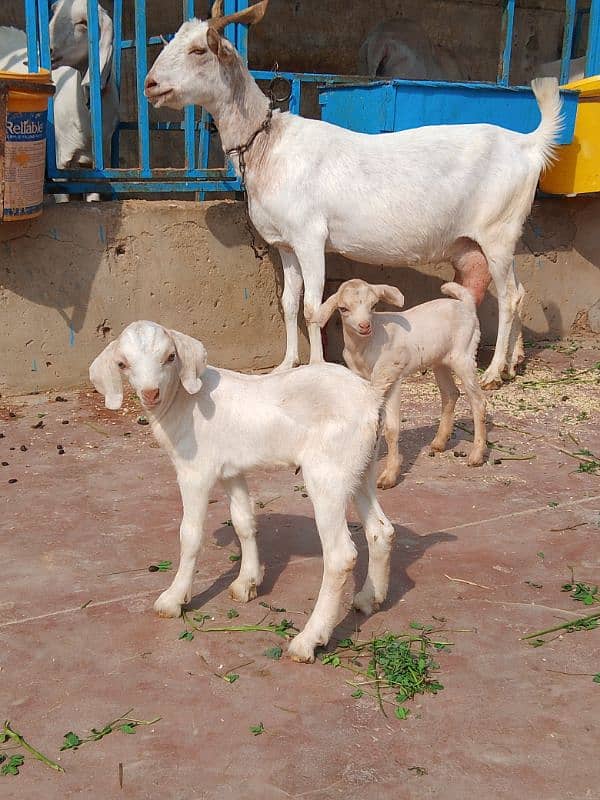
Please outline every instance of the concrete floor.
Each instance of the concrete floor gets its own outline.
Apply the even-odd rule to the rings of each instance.
[[[156,618],[151,605],[174,573],[148,572],[147,565],[166,559],[176,562],[180,505],[173,470],[138,417],[133,401],[120,413],[107,412],[92,392],[30,396],[0,407],[1,498],[2,586],[0,593],[0,711],[26,738],[67,770],[61,775],[28,758],[18,777],[0,776],[0,796],[19,800],[99,797],[273,800],[281,798],[442,798],[448,800],[471,798],[600,798],[598,731],[600,688],[591,678],[600,671],[600,630],[570,633],[534,649],[518,637],[591,612],[561,591],[573,564],[577,579],[599,583],[600,475],[577,473],[578,460],[560,451],[584,448],[600,453],[600,374],[595,369],[558,384],[539,383],[591,367],[600,360],[598,344],[581,342],[533,350],[525,375],[492,397],[489,439],[507,449],[494,449],[486,466],[470,470],[461,456],[468,435],[459,428],[447,454],[428,458],[427,443],[433,437],[438,402],[428,375],[406,385],[403,482],[380,497],[397,530],[389,603],[369,620],[348,611],[335,635],[406,630],[410,621],[444,617],[453,649],[439,654],[441,693],[406,703],[412,714],[404,721],[384,717],[370,698],[352,699],[346,671],[317,663],[311,666],[268,659],[263,651],[278,640],[269,633],[197,633],[193,641],[179,640],[183,622]],[[266,613],[260,601],[287,608],[285,615],[301,627],[319,588],[322,562],[310,502],[299,490],[301,476],[286,470],[255,474],[250,486],[261,503],[259,544],[267,569],[261,596],[239,610],[235,623],[255,623]],[[239,566],[228,559],[238,551],[223,494],[218,488],[208,512],[206,548],[197,568],[194,605],[223,625],[229,625],[227,588]],[[161,720],[128,736],[118,732],[75,751],[59,752],[64,732],[100,727],[132,706],[138,718]],[[359,530],[357,583],[365,571],[365,547]],[[232,668],[241,675],[233,685],[216,676]],[[470,425],[462,397],[458,409],[459,424]],[[248,729],[261,721],[266,732],[254,737]],[[347,609],[354,589],[351,580],[344,591]]]

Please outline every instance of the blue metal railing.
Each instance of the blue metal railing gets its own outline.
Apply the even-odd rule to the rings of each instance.
[[[135,51],[137,118],[135,122],[121,121],[112,139],[108,166],[103,145],[102,90],[98,0],[87,0],[89,48],[90,99],[93,168],[57,170],[53,120],[53,101],[49,107],[48,164],[49,191],[78,193],[99,191],[106,194],[153,192],[195,192],[200,199],[208,192],[230,192],[239,190],[241,186],[230,165],[215,169],[208,168],[211,138],[210,119],[205,110],[198,112],[192,106],[185,109],[182,122],[151,122],[149,105],[143,94],[144,79],[147,72],[147,47],[162,45],[161,37],[147,37],[147,0],[134,0],[135,39],[123,40],[123,0],[113,0],[113,78],[120,92],[123,53],[129,49]],[[600,74],[600,0],[591,0],[590,9],[577,9],[577,0],[565,0],[565,19],[561,61],[561,83],[568,82],[569,62],[581,32],[583,15],[588,14],[588,37],[585,75]],[[25,0],[29,70],[36,71],[40,66],[50,70],[49,22],[49,0]],[[185,160],[183,168],[152,168],[152,131],[175,131],[183,131]],[[502,0],[501,39],[497,84],[506,88],[510,80],[516,0]],[[289,111],[300,114],[302,87],[311,83],[327,84],[346,83],[364,78],[325,74],[277,72],[277,75],[290,81]],[[119,168],[121,131],[138,131],[138,167]],[[247,26],[229,24],[223,32],[247,62],[248,32]],[[248,7],[250,0],[224,0],[224,14],[230,14]],[[181,0],[182,20],[194,17],[194,0]],[[256,79],[267,81],[274,77],[274,71],[251,71]]]

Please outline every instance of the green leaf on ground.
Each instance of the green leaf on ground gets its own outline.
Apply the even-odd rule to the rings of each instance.
[[[80,746],[83,742],[78,735],[71,731],[64,734],[64,740],[63,744],[60,749],[61,751],[71,749],[75,749]]]
[[[274,660],[279,660],[282,655],[282,648],[279,646],[274,646],[269,648],[264,651],[264,655]]]
[[[25,759],[23,755],[18,754],[10,757],[2,766],[0,770],[3,775],[19,775],[19,769],[23,764]]]
[[[261,735],[265,730],[264,726],[262,722],[261,722],[257,725],[250,726],[250,732],[255,736]]]

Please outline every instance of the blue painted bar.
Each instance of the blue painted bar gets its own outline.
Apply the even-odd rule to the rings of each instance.
[[[36,0],[25,0],[26,22],[27,49],[28,51],[28,72],[39,72],[38,44],[37,15],[36,10]]]
[[[226,38],[235,45],[236,37],[236,27],[240,27],[232,23],[225,27],[223,33]],[[237,0],[224,0],[223,7],[223,12],[225,16],[235,13],[237,9]]]
[[[502,87],[496,84],[435,82],[395,80],[391,81],[350,86],[333,86],[320,88],[319,95],[323,120],[358,132],[375,133],[406,130],[430,125],[487,123],[524,133],[532,132],[540,123],[539,107],[529,87]],[[558,140],[561,145],[572,142],[578,93],[562,90],[561,95],[563,102],[564,125]]]
[[[242,24],[238,24],[235,26],[236,30],[236,37],[234,43],[244,62],[246,65],[248,62],[248,26]],[[236,11],[241,11],[245,9],[249,6],[248,0],[237,0],[236,5]]]
[[[185,146],[185,161],[186,169],[190,170],[195,168],[195,106],[187,106],[184,111],[184,128],[185,132],[184,136]],[[183,17],[184,21],[188,21],[194,17],[194,0],[183,0]]]
[[[45,69],[51,70],[50,44],[49,37],[49,11],[47,2],[40,2],[38,5],[38,19],[40,66]],[[50,96],[48,106],[48,115],[46,149],[47,174],[52,177],[56,169],[56,153],[54,119],[54,98]]]
[[[113,0],[113,28],[114,32],[113,47],[113,67],[116,86],[120,96],[121,87],[122,65],[122,28],[123,6],[123,0]],[[111,142],[111,151],[110,162],[112,168],[117,168],[119,164],[120,152],[120,127],[119,125],[113,134]]]
[[[503,39],[503,48],[501,53],[501,57],[498,82],[502,86],[508,86],[509,84],[511,58],[514,26],[515,0],[504,0],[504,6],[502,15],[501,36]]]
[[[140,176],[144,178],[150,178],[152,174],[150,166],[149,105],[144,95],[144,84],[147,71],[147,60],[146,43],[147,39],[146,18],[146,0],[135,0],[135,30],[136,52],[136,75],[139,147],[140,169]]]
[[[87,0],[88,24],[88,38],[90,89],[90,101],[92,136],[92,144],[93,162],[96,169],[101,171],[104,167],[102,113],[100,55],[99,39],[100,35],[98,7],[97,0]]]
[[[570,65],[570,61],[572,53],[575,27],[575,21],[577,0],[566,0],[564,33],[561,60],[561,69],[559,82],[561,86],[567,83],[569,79]]]
[[[600,74],[600,0],[592,0],[590,11],[588,30],[588,38],[585,77]]]
[[[156,181],[115,181],[108,184],[102,180],[94,182],[78,182],[48,183],[45,188],[48,193],[64,193],[75,194],[99,192],[105,195],[114,196],[121,194],[154,193],[171,193],[184,192],[197,193],[199,184],[196,180],[187,180],[166,182]],[[231,192],[240,191],[241,185],[239,181],[207,181],[201,185],[205,192]]]
[[[301,100],[301,82],[297,77],[291,81],[291,93],[289,103],[289,111],[294,114],[298,115],[300,114]]]

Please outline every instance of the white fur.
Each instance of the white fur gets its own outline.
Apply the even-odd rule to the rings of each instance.
[[[281,253],[285,285],[282,299],[287,335],[287,348],[281,369],[298,364],[297,316],[303,283],[305,317],[313,314],[321,303],[325,277],[325,251],[336,251],[354,260],[389,266],[451,259],[460,274],[465,257],[479,258],[478,275],[484,291],[492,275],[499,295],[499,331],[494,359],[484,377],[485,385],[497,385],[505,368],[512,374],[522,353],[519,308],[524,290],[515,277],[513,265],[515,245],[531,207],[540,171],[551,155],[560,120],[560,102],[556,80],[545,79],[532,83],[542,114],[541,125],[531,134],[522,134],[486,124],[434,126],[380,135],[362,135],[330,124],[285,113],[275,113],[270,132],[259,134],[247,155],[246,181],[250,216],[259,233]],[[154,105],[181,108],[188,104],[202,105],[214,116],[225,150],[244,144],[260,126],[267,113],[268,103],[233,46],[210,30],[207,23],[196,20],[184,24],[158,57],[146,79],[146,95]],[[323,359],[319,326],[310,323],[311,364]]]
[[[442,414],[437,434],[431,445],[432,451],[443,451],[452,433],[454,409],[459,393],[453,378],[453,372],[459,376],[472,408],[474,423],[474,444],[468,459],[470,466],[482,465],[486,447],[485,400],[477,380],[476,355],[480,334],[474,299],[469,290],[455,283],[442,285],[442,292],[456,299],[439,299],[419,305],[403,313],[379,313],[372,311],[379,301],[402,307],[405,299],[395,287],[369,284],[359,279],[353,279],[344,283],[320,308],[313,319],[322,327],[337,308],[340,312],[343,327],[344,345],[343,356],[349,368],[368,380],[381,360],[391,354],[400,367],[400,378],[431,368],[434,373],[442,399]],[[398,453],[398,439],[402,397],[399,382],[386,400],[384,433],[388,447],[387,464],[377,480],[380,488],[391,488],[398,480],[401,464]]]
[[[53,8],[53,15],[50,22],[50,38],[52,58],[52,78],[56,86],[54,101],[54,119],[56,150],[56,164],[59,169],[89,168],[93,167],[91,117],[89,105],[88,40],[87,31],[87,8],[85,0],[60,0]],[[99,5],[100,36],[103,142],[105,158],[109,158],[111,137],[119,122],[119,97],[112,67],[112,47],[113,27],[109,15]],[[27,45],[25,32],[14,28],[0,27],[0,69],[27,73]]]
[[[290,644],[289,653],[298,660],[313,661],[315,646],[327,643],[338,618],[343,586],[357,555],[346,523],[345,512],[349,500],[353,497],[369,543],[369,573],[362,591],[357,595],[356,606],[367,613],[386,598],[393,528],[376,500],[373,458],[377,437],[378,415],[386,394],[399,374],[393,359],[376,372],[370,384],[339,365],[321,364],[277,374],[250,376],[207,366],[204,346],[192,338],[145,320],[133,323],[95,359],[90,368],[90,379],[105,398],[107,408],[119,408],[123,395],[121,375],[125,375],[140,398],[150,420],[153,433],[174,464],[183,502],[183,517],[180,530],[181,552],[179,567],[172,584],[155,602],[155,611],[164,616],[179,616],[183,604],[191,599],[196,558],[202,542],[204,521],[211,487],[219,479],[230,496],[232,521],[242,547],[241,572],[230,588],[231,597],[244,602],[255,597],[263,575],[255,539],[256,526],[244,474],[255,467],[279,465],[299,466],[314,509],[324,557],[323,581],[314,610],[303,631]]]
[[[456,60],[450,53],[440,47],[434,48],[429,38],[421,26],[413,20],[404,19],[389,19],[381,22],[370,31],[360,48],[358,59],[358,74],[384,78],[397,78],[417,80],[460,80],[463,76]]]

